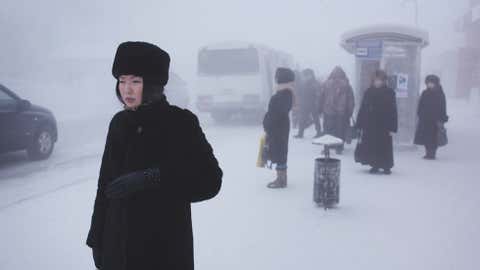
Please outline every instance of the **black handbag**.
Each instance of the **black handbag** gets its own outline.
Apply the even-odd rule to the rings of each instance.
[[[346,131],[345,141],[347,144],[351,144],[353,140],[359,139],[360,135],[360,130],[355,127],[355,121],[352,117],[350,120],[349,118],[349,124]]]
[[[437,145],[440,147],[445,146],[448,144],[448,140],[447,131],[444,125],[442,124],[440,124],[438,128],[437,135]]]
[[[358,139],[354,154],[354,156],[355,162],[365,164],[366,160],[366,155],[367,151],[365,143],[363,141],[362,135],[363,137],[363,135],[361,131],[358,131],[359,136]]]

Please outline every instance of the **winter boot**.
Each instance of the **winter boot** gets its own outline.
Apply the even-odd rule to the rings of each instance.
[[[372,167],[369,172],[371,174],[378,174],[379,172],[379,168],[373,167]]]
[[[436,158],[436,149],[437,148],[428,146],[424,148],[426,148],[426,156],[425,154],[424,159],[429,160],[435,160]]]
[[[275,189],[286,188],[287,186],[287,171],[285,170],[277,170],[277,178],[272,182],[267,185],[268,188]]]
[[[387,168],[388,169],[384,169],[383,172],[385,175],[391,175],[392,173],[391,169]]]

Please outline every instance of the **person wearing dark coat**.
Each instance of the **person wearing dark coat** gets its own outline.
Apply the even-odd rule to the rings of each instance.
[[[287,185],[287,164],[288,146],[290,130],[290,119],[289,114],[292,108],[293,100],[293,95],[292,90],[295,79],[295,75],[292,70],[285,68],[278,68],[275,77],[277,84],[277,91],[271,98],[268,106],[268,110],[263,121],[263,125],[266,135],[266,139],[268,147],[268,159],[271,163],[276,165],[277,178],[272,182],[268,184],[267,188],[285,188]]]
[[[425,146],[426,154],[423,159],[432,160],[436,159],[436,154],[438,147],[437,135],[440,127],[444,125],[449,119],[447,113],[446,98],[438,76],[434,75],[430,75],[426,77],[427,89],[423,91],[419,101],[417,113],[418,117],[418,123],[414,143],[416,144]]]
[[[385,174],[391,174],[391,169],[394,165],[392,134],[397,132],[398,126],[396,98],[396,92],[387,86],[387,74],[380,70],[375,73],[372,85],[364,94],[357,118],[356,124],[356,128],[361,130],[361,138],[356,150],[360,158],[356,161],[366,165],[371,165],[370,173],[375,174],[382,169]]]
[[[324,133],[341,139],[344,141],[346,140],[348,128],[350,127],[350,120],[353,114],[354,108],[355,106],[354,93],[346,74],[341,67],[335,67],[328,79],[324,84],[319,100],[319,112],[323,115],[324,123]],[[343,153],[344,146],[343,144],[336,148],[336,152],[339,154]]]
[[[118,46],[112,70],[113,75],[117,80],[116,95],[125,108],[113,116],[109,126],[99,174],[98,185],[89,232],[86,243],[92,249],[94,262],[98,269],[107,270],[177,269],[182,270],[194,270],[193,241],[191,211],[191,203],[207,200],[216,196],[222,185],[222,171],[204,134],[195,115],[189,111],[170,105],[162,92],[167,82],[170,58],[168,54],[155,45],[144,42],[125,42]]]
[[[298,104],[299,108],[299,115],[300,117],[298,133],[294,138],[303,138],[305,129],[306,129],[310,126],[312,121],[315,126],[316,133],[315,138],[319,138],[322,134],[322,130],[320,121],[320,117],[318,107],[319,106],[318,102],[320,94],[321,89],[320,84],[315,77],[315,72],[311,69],[305,69],[302,73],[304,79],[297,90],[296,100]]]

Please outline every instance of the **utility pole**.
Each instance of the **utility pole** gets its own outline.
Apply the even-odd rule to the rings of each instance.
[[[419,7],[418,0],[404,0],[402,4],[405,5],[410,4],[410,3],[414,4],[414,8],[415,24],[416,27],[419,27]]]

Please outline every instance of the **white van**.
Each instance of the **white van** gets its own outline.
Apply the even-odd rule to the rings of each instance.
[[[202,112],[208,112],[217,121],[221,122],[226,121],[236,114],[260,116],[266,111],[269,99],[273,93],[275,69],[279,67],[294,68],[293,58],[288,54],[262,46],[249,43],[234,42],[206,46],[200,49],[198,55],[198,70],[197,97],[196,106]]]

